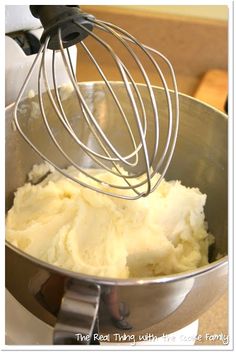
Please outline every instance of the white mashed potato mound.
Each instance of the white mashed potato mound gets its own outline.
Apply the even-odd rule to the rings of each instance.
[[[180,181],[174,181],[168,182],[163,180],[158,188],[146,198],[141,198],[135,201],[128,201],[100,194],[79,185],[52,169],[50,174],[37,185],[27,183],[16,191],[13,207],[8,212],[6,222],[6,234],[7,240],[17,247],[29,254],[54,265],[74,271],[91,275],[119,278],[156,276],[172,274],[194,269],[208,263],[208,249],[213,240],[213,236],[207,232],[207,225],[204,218],[204,207],[206,200],[206,195],[202,194],[198,188],[191,188],[183,186]],[[46,167],[42,165],[34,166],[30,176],[30,180],[42,174]],[[102,175],[107,181],[115,182],[117,177],[102,171],[96,171],[97,175]],[[86,177],[81,175],[74,167],[68,167],[67,172],[86,181]]]

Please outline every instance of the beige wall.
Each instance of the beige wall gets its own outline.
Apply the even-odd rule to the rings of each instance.
[[[222,20],[227,20],[228,16],[228,7],[225,5],[187,5],[189,6],[183,5],[159,5],[155,6],[149,5],[151,6],[136,5],[135,8],[141,11],[144,10],[153,12],[153,11],[165,14],[171,14],[178,15],[204,18],[208,18]],[[120,6],[124,8],[125,7],[129,10],[132,10],[133,6]]]

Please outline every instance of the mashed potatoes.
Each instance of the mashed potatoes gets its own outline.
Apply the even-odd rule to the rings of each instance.
[[[207,231],[204,215],[204,207],[206,200],[206,195],[202,194],[197,188],[187,188],[178,181],[167,182],[163,180],[157,190],[147,197],[134,201],[127,201],[103,195],[89,190],[66,178],[56,171],[52,171],[43,181],[36,185],[27,183],[16,191],[13,207],[9,210],[6,222],[7,240],[29,254],[52,264],[71,270],[87,274],[120,278],[154,276],[176,273],[196,268],[208,263],[208,248],[213,238]],[[33,168],[30,178],[38,177],[45,172],[45,164]],[[111,182],[115,176],[99,171]],[[78,171],[69,166],[68,171],[73,175],[78,175]]]

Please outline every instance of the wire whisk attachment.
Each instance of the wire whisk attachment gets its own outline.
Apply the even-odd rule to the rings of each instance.
[[[41,39],[42,45],[26,78],[15,104],[14,118],[17,129],[30,146],[46,161],[65,176],[85,187],[104,194],[128,200],[134,200],[148,195],[158,187],[168,168],[174,152],[178,133],[179,119],[179,107],[178,92],[175,74],[172,66],[168,59],[160,52],[143,44],[122,28],[108,22],[96,19],[91,15],[81,12],[80,6],[65,6],[42,5],[30,7],[33,15],[39,17],[44,27],[44,32]],[[38,85],[36,99],[38,103],[40,117],[49,142],[41,149],[35,142],[35,135],[29,135],[22,126],[19,107],[30,79],[37,68]],[[76,74],[73,67],[69,49],[73,44],[78,46],[78,58],[82,58],[84,68],[91,64],[101,79],[96,85],[102,88],[102,94],[87,94],[79,80],[80,70]],[[57,74],[56,55],[59,51],[69,80],[68,86],[74,102],[66,107],[66,101],[57,82]],[[67,166],[72,165],[78,170],[77,174],[70,173],[53,160],[48,152],[50,143],[55,147]],[[109,70],[119,76],[119,82],[115,82],[110,78],[104,63],[108,57],[110,62]],[[50,71],[46,66],[46,56],[49,49],[52,53],[51,66]],[[168,78],[171,82],[172,90],[169,87],[162,67],[163,63],[168,70]],[[60,127],[57,131],[51,120],[52,113]],[[162,98],[160,102],[155,86],[161,86]],[[73,148],[67,147],[71,144],[63,142],[64,136],[73,143]],[[101,109],[95,109],[97,100]],[[109,100],[109,110],[106,104]],[[78,119],[74,122],[75,114]],[[69,113],[72,108],[73,114]]]

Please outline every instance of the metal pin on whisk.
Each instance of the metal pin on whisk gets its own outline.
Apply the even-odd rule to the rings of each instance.
[[[156,50],[141,43],[129,33],[115,25],[96,19],[91,15],[82,12],[79,6],[36,5],[30,7],[33,15],[39,18],[44,28],[41,40],[42,45],[26,78],[15,104],[14,119],[17,129],[30,146],[46,161],[64,175],[76,182],[95,191],[124,199],[136,199],[148,195],[158,187],[167,170],[173,155],[177,139],[179,120],[179,106],[177,85],[173,68],[167,58]],[[117,146],[107,134],[90,108],[81,90],[72,65],[68,48],[76,44],[80,46],[89,61],[93,64],[103,81],[117,111],[127,134],[131,148],[127,154],[122,153],[122,149]],[[52,142],[68,163],[78,169],[86,178],[78,178],[61,168],[34,144],[33,140],[23,130],[18,118],[18,107],[31,76],[39,62],[37,96],[42,119]],[[77,133],[66,115],[56,77],[55,54],[59,50],[62,58],[83,118],[99,148],[92,149]],[[73,159],[71,155],[62,146],[49,122],[45,107],[43,96],[43,84],[52,108],[60,121],[62,127],[73,141],[77,143],[79,153],[85,154],[92,161],[96,168],[111,173],[115,176],[115,182],[111,183],[94,174]],[[121,78],[126,94],[125,109],[123,102],[121,102],[113,84],[107,77],[104,70],[99,62],[100,50],[94,55],[84,40],[88,37],[95,41],[111,58]],[[164,92],[166,103],[167,129],[164,145],[160,153],[159,143],[160,135],[158,101],[145,66],[142,61],[143,57],[159,78]],[[142,86],[148,94],[148,102],[144,100],[140,86],[135,80],[128,67],[130,59],[134,63],[142,78],[143,82]],[[52,65],[53,93],[50,87],[45,62],[45,54],[48,49],[52,49]],[[164,75],[158,62],[157,58],[162,60],[168,66],[173,87],[173,92],[169,89]],[[127,62],[116,53],[110,44],[109,38],[118,42],[127,54]],[[151,118],[147,112],[147,105],[151,107],[153,123],[150,131],[149,122]],[[152,134],[152,145],[148,144],[147,137]]]

